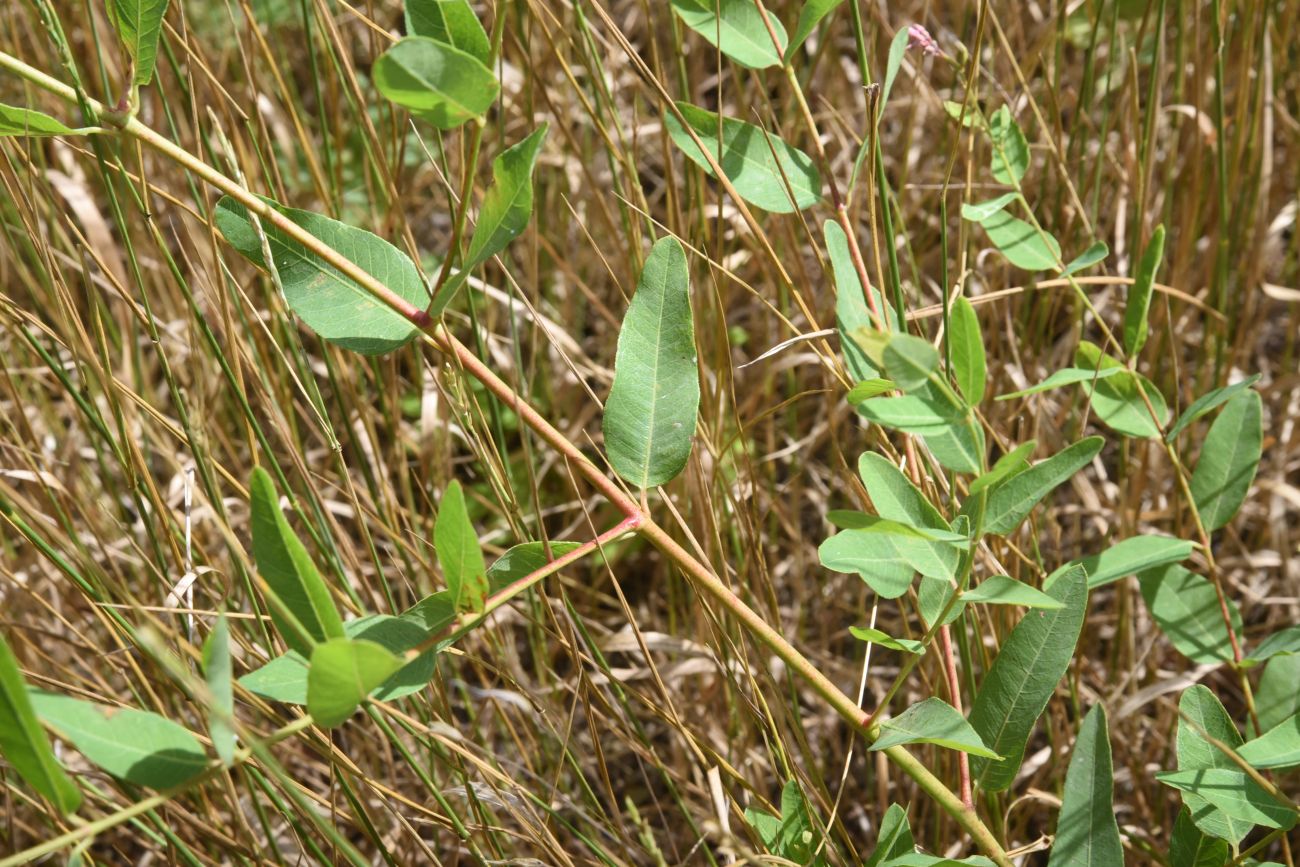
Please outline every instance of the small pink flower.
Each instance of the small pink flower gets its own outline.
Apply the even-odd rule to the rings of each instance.
[[[913,24],[908,27],[909,41],[909,49],[919,49],[923,54],[932,56],[940,54],[940,48],[936,41],[921,24]]]

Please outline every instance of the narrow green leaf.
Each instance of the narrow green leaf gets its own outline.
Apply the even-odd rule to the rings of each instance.
[[[813,160],[803,152],[756,125],[732,118],[721,119],[721,140],[719,140],[719,115],[680,100],[676,107],[704,148],[698,146],[676,115],[670,111],[664,113],[664,123],[671,139],[686,157],[712,177],[713,172],[705,153],[713,157],[740,197],[750,204],[774,213],[791,213],[814,205],[821,200],[822,180]],[[752,10],[752,0],[744,0]]]
[[[312,653],[308,674],[307,707],[315,722],[326,728],[332,728],[346,721],[372,691],[403,667],[403,661],[380,644],[371,641],[335,638],[317,645]]]
[[[1300,653],[1300,623],[1274,633],[1264,639],[1243,663],[1250,664],[1257,664],[1280,654],[1293,654]]]
[[[980,224],[1004,210],[1007,206],[1019,198],[1019,192],[1009,192],[988,201],[980,203],[962,203],[960,211],[963,219]]]
[[[1061,272],[1061,276],[1069,276],[1089,268],[1105,259],[1109,254],[1109,248],[1104,242],[1098,241],[1091,245],[1082,253],[1070,262]]]
[[[228,620],[222,611],[202,648],[203,671],[213,704],[208,716],[209,733],[216,753],[226,767],[232,767],[235,747],[235,732],[229,720],[233,715],[233,696],[232,669]]]
[[[268,699],[290,704],[306,705],[308,700],[308,659],[295,651],[289,651],[239,679],[240,684],[251,692]],[[398,657],[425,640],[433,630],[427,629],[414,617],[408,618],[405,613],[401,618],[384,615],[371,615],[346,622],[344,626],[346,637],[377,643]],[[373,697],[386,701],[402,698],[423,689],[435,675],[435,651],[431,650],[420,655],[391,676],[372,692]],[[445,591],[427,599],[445,600],[446,625],[454,621],[455,615],[449,595]]]
[[[372,69],[374,84],[384,97],[439,129],[450,130],[486,113],[499,94],[500,86],[491,70],[477,57],[452,45],[421,36],[411,36],[400,40],[375,60]]]
[[[1089,392],[1092,408],[1098,418],[1115,431],[1125,435],[1142,438],[1160,436],[1160,427],[1167,420],[1168,412],[1165,400],[1158,388],[1142,375],[1126,370],[1094,384],[1086,382],[1085,390]],[[1081,341],[1075,356],[1076,366],[1083,369],[1104,370],[1123,366],[1118,360],[1102,353],[1098,346],[1087,341]],[[1144,391],[1150,406],[1150,410],[1139,391],[1139,387]]]
[[[484,199],[466,258],[459,272],[444,285],[429,308],[430,315],[439,315],[455,296],[471,272],[500,252],[527,227],[533,208],[533,174],[540,149],[547,132],[547,125],[543,124],[525,139],[500,154],[493,162],[493,182]]]
[[[1037,444],[1037,440],[1030,440],[1001,456],[991,469],[974,480],[970,485],[968,502],[982,490],[992,487],[1014,474],[1022,472],[1030,466],[1028,458],[1033,454]]]
[[[1297,814],[1294,808],[1280,803],[1252,778],[1240,769],[1215,769],[1206,769],[1157,773],[1156,777],[1163,783],[1184,792],[1201,797],[1232,819],[1271,828],[1287,830],[1296,824]]]
[[[915,640],[894,638],[879,630],[870,628],[850,627],[849,631],[856,638],[863,641],[873,643],[886,648],[916,655],[923,655],[926,649],[923,643]]]
[[[1085,573],[1080,566],[1063,567],[1048,585],[1046,593],[1065,606],[1057,611],[1029,611],[1011,632],[979,688],[970,713],[971,724],[987,746],[1006,759],[1000,763],[977,758],[972,760],[970,772],[984,790],[1003,791],[1010,785],[1019,769],[1030,734],[1068,667],[1083,624],[1088,595]]]
[[[81,792],[56,759],[38,720],[17,660],[5,639],[0,634],[0,754],[24,780],[65,815],[75,812],[81,804]]]
[[[369,293],[366,289],[264,220],[261,224],[290,307],[319,336],[352,351],[368,355],[380,355],[403,346],[420,331],[412,322]],[[408,256],[384,240],[368,232],[310,212],[286,208],[265,199],[275,209],[417,308],[424,309],[429,299],[425,284]],[[244,206],[227,196],[217,203],[214,222],[233,249],[258,266],[265,268],[261,240]]]
[[[1209,429],[1190,483],[1190,489],[1203,524],[1208,533],[1225,526],[1240,509],[1254,480],[1262,452],[1262,402],[1257,392],[1250,390],[1239,393],[1230,399]]]
[[[1042,233],[1032,225],[1004,211],[999,211],[980,222],[993,245],[1001,252],[1012,265],[1030,271],[1051,270],[1058,267],[1061,255],[1059,244],[1050,234]]]
[[[1097,703],[1086,715],[1075,743],[1065,781],[1065,789],[1054,840],[1047,867],[1117,867],[1124,863],[1122,844],[1113,808],[1113,770],[1106,718],[1103,706]]]
[[[873,398],[892,390],[897,386],[889,380],[876,378],[857,383],[846,395],[846,400],[850,405],[855,406],[866,400]]]
[[[927,743],[999,761],[999,756],[988,748],[963,716],[950,705],[938,698],[928,698],[910,707],[901,714],[882,723],[879,737],[869,748],[873,751],[881,750],[898,745],[916,743]]]
[[[1296,684],[1300,683],[1300,654],[1286,654],[1271,658],[1264,667],[1255,695],[1257,712],[1262,729],[1266,731],[1300,710],[1300,690],[1296,689]]]
[[[462,489],[458,481],[452,480],[442,497],[434,528],[435,549],[457,613],[476,613],[482,611],[488,591],[485,563],[476,533],[469,518]]]
[[[25,136],[29,137],[75,135],[83,132],[69,128],[59,120],[36,110],[2,104],[0,104],[0,137],[11,136]]]
[[[1282,769],[1300,766],[1300,714],[1296,714],[1267,731],[1259,737],[1247,742],[1237,751],[1239,755],[1257,769]]]
[[[1104,438],[1095,436],[1076,442],[1050,458],[1008,478],[990,491],[985,512],[984,532],[1004,536],[1014,530],[1043,498],[1085,466],[1097,455],[1104,444]]]
[[[606,449],[614,469],[628,482],[643,489],[664,484],[681,472],[689,458],[698,415],[699,393],[698,365],[689,295],[689,277],[685,252],[676,238],[666,237],[656,242],[646,261],[618,338],[614,380],[605,409],[603,428]]]
[[[1001,395],[995,400],[1003,401],[1070,385],[1080,383],[1086,383],[1126,373],[1124,367],[1112,367],[1100,370],[1071,367],[1056,371],[1042,382],[1019,391]]]
[[[69,742],[91,762],[110,774],[131,783],[161,790],[184,784],[202,772],[207,764],[207,757],[199,741],[188,729],[155,713],[132,708],[112,707],[56,694],[31,690],[29,694],[36,713],[44,723]]]
[[[328,589],[305,548],[286,520],[279,506],[279,496],[270,475],[259,467],[254,469],[250,483],[251,499],[252,551],[258,569],[270,589],[307,632],[305,637],[272,606],[272,621],[289,648],[309,654],[313,643],[344,635],[342,622]]]
[[[865,452],[860,456],[858,466],[859,474],[871,500],[879,515],[893,522],[921,530],[921,537],[891,536],[890,540],[895,552],[916,571],[926,576],[947,580],[956,575],[961,556],[958,547],[948,543],[956,539],[965,540],[961,534],[951,535],[953,529],[938,511],[892,462],[877,453]],[[873,546],[872,540],[863,540],[864,548]]]
[[[964,592],[961,597],[968,603],[976,602],[990,604],[1012,605],[1051,610],[1064,607],[1063,603],[1035,588],[1005,575],[994,575],[985,579],[975,587]]]
[[[1169,851],[1170,859],[1170,867],[1223,867],[1229,861],[1229,846],[1227,841],[1205,835],[1195,825],[1188,809],[1184,806],[1180,811],[1172,831]]]
[[[787,42],[786,33],[779,20],[769,11],[760,11],[755,0],[671,0],[672,7],[684,24],[720,50],[724,54],[743,66],[758,69],[781,65]],[[776,34],[778,43],[773,42],[772,35],[764,21],[764,13]]]
[[[1223,619],[1219,598],[1211,582],[1177,564],[1144,571],[1138,576],[1143,597],[1152,616],[1161,630],[1181,654],[1198,663],[1231,662],[1233,658],[1230,637]],[[1242,625],[1239,611],[1231,598],[1226,600],[1234,631],[1240,635]]]
[[[1125,347],[1130,355],[1135,355],[1140,351],[1148,336],[1148,314],[1155,276],[1163,257],[1165,230],[1162,223],[1154,231],[1141,259],[1135,281],[1128,293],[1123,326],[1123,335]]]
[[[1165,437],[1167,442],[1171,442],[1189,425],[1197,419],[1231,399],[1239,392],[1251,387],[1261,378],[1261,374],[1254,374],[1246,379],[1225,387],[1212,390],[1194,401],[1170,428]]]
[[[916,395],[903,395],[894,397],[880,397],[864,401],[856,406],[857,412],[869,420],[884,427],[916,434],[942,434],[962,419],[955,409]]]
[[[883,114],[883,109],[887,104],[910,41],[909,28],[905,27],[896,32],[891,41],[887,56],[886,69],[882,85],[879,113],[877,117]]]
[[[821,21],[841,4],[844,0],[806,0],[801,9],[796,25],[794,33],[784,54],[785,61],[789,60],[804,42],[813,32]]]
[[[1088,573],[1090,590],[1105,585],[1124,577],[1158,567],[1180,562],[1190,556],[1194,547],[1190,541],[1155,535],[1145,535],[1123,540],[1099,554],[1078,560]]]
[[[168,0],[107,0],[106,9],[110,18],[132,61],[133,69],[132,84],[137,87],[147,85],[152,79],[156,64],[157,50],[162,28],[162,22],[168,6]]]
[[[895,858],[915,850],[915,844],[908,820],[906,810],[898,804],[891,804],[882,818],[876,844],[871,856],[865,861],[863,867],[878,867]]]
[[[854,379],[860,381],[878,380],[880,368],[871,362],[866,353],[852,335],[860,329],[870,332],[875,330],[865,295],[850,253],[847,236],[841,227],[834,220],[827,220],[823,226],[826,249],[831,263],[836,290],[836,315],[842,353],[847,370]],[[896,314],[891,306],[884,304],[879,293],[873,287],[872,292],[878,309],[883,315],[890,330],[897,330]]]
[[[899,333],[892,335],[884,351],[884,359],[887,373],[892,381],[905,391],[911,392],[921,388],[928,382],[930,377],[938,368],[940,359],[937,350],[927,341],[909,334]]]
[[[988,130],[992,145],[991,161],[994,178],[1000,183],[1015,186],[1019,184],[1028,168],[1029,152],[1028,144],[1022,130],[1012,116],[1008,107],[1004,105],[990,117]],[[1056,261],[1060,256],[1059,247],[1056,252]]]
[[[427,37],[439,42],[449,44],[473,56],[486,66],[490,65],[491,48],[488,36],[467,0],[405,0],[405,20],[408,35]]]
[[[983,401],[986,392],[987,366],[984,343],[978,317],[974,307],[966,297],[960,296],[951,309],[949,342],[953,375],[963,395],[970,406],[976,406]]]
[[[1233,760],[1206,738],[1206,734],[1235,751],[1242,746],[1243,740],[1235,725],[1213,692],[1206,687],[1198,684],[1184,691],[1179,700],[1179,718],[1176,734],[1177,767],[1180,771],[1191,772],[1213,769],[1241,772]],[[1234,847],[1251,831],[1255,823],[1223,812],[1199,793],[1184,791],[1183,800],[1195,825],[1205,833],[1229,841]]]

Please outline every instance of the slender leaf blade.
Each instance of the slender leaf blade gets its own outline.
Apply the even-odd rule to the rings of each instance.
[[[1257,392],[1248,389],[1231,398],[1210,427],[1190,482],[1191,492],[1206,531],[1211,532],[1224,526],[1234,517],[1244,502],[1257,471],[1262,452],[1262,402]]]
[[[856,627],[850,627],[849,632],[856,638],[862,641],[876,644],[886,648],[916,655],[923,655],[926,649],[922,642],[916,640],[895,638],[877,629]]]
[[[209,733],[216,753],[226,767],[233,766],[235,745],[235,731],[230,721],[234,714],[233,697],[232,668],[228,619],[222,611],[204,644],[202,650],[203,672],[213,705],[208,714]]]
[[[1097,455],[1104,444],[1103,437],[1095,436],[1078,441],[1050,458],[1008,478],[990,490],[985,512],[984,532],[997,535],[1005,535],[1015,529],[1041,500],[1085,466]]]
[[[1300,766],[1300,713],[1297,713],[1259,736],[1247,742],[1237,751],[1239,755],[1257,769],[1286,769]]]
[[[988,747],[1006,758],[1001,763],[975,758],[971,764],[972,777],[987,791],[1002,791],[1010,785],[1019,769],[1030,734],[1068,667],[1083,624],[1088,595],[1086,575],[1080,566],[1063,567],[1046,587],[1047,594],[1064,605],[1061,609],[1052,611],[1032,611],[1022,618],[1004,643],[978,691],[970,713],[970,722]]]
[[[824,18],[831,14],[844,0],[806,0],[800,11],[794,32],[790,39],[784,57],[788,61],[805,41],[813,32]]]
[[[1075,742],[1066,776],[1064,795],[1056,829],[1056,837],[1049,856],[1048,867],[1110,867],[1124,863],[1122,845],[1113,805],[1113,769],[1106,717],[1103,706],[1097,703],[1086,715]]]
[[[1125,369],[1121,367],[1113,367],[1100,370],[1071,367],[1056,371],[1040,383],[1018,391],[997,396],[996,400],[1003,401],[1025,396],[1078,383],[1090,383],[1096,380],[1126,373]]]
[[[970,406],[978,406],[985,398],[987,379],[987,361],[979,319],[974,307],[966,297],[960,296],[953,305],[950,320],[949,344],[953,374],[958,386]]]
[[[1109,247],[1105,242],[1099,241],[1091,245],[1082,253],[1065,266],[1060,276],[1069,276],[1087,269],[1104,260],[1109,254]]]
[[[1170,428],[1166,435],[1166,441],[1171,442],[1191,423],[1229,400],[1238,393],[1254,385],[1261,378],[1261,374],[1254,374],[1246,379],[1225,387],[1215,389],[1194,400]]]
[[[1140,261],[1137,275],[1128,295],[1123,326],[1123,339],[1129,355],[1136,355],[1145,343],[1149,332],[1148,314],[1155,277],[1162,260],[1165,240],[1165,230],[1162,223],[1156,227]]]
[[[1029,154],[1028,143],[1019,125],[1012,116],[1009,108],[1004,105],[989,118],[988,132],[992,143],[992,152],[991,159],[994,178],[1000,183],[1018,186],[1028,168]],[[1054,257],[1059,261],[1060,253],[1058,248]]]
[[[940,699],[931,697],[908,708],[901,715],[882,722],[879,737],[870,747],[873,752],[894,746],[916,743],[927,743],[999,761],[999,756],[987,747],[965,718],[950,705]]]
[[[76,811],[82,802],[81,792],[59,763],[39,722],[17,660],[6,640],[0,635],[0,753],[25,781],[66,815]]]
[[[964,592],[961,598],[968,603],[977,603],[1011,605],[1050,610],[1058,609],[1064,607],[1062,602],[1031,586],[1005,575],[993,575],[983,580],[975,587]]]
[[[605,443],[612,466],[626,481],[643,489],[664,484],[681,472],[689,457],[698,414],[699,396],[698,365],[689,295],[688,267],[683,247],[674,237],[664,237],[653,245],[618,337],[614,381],[605,409],[603,428]]]
[[[1155,568],[1183,561],[1191,555],[1194,545],[1190,541],[1157,535],[1143,535],[1124,540],[1096,555],[1084,558],[1078,561],[1088,573],[1090,590],[1106,585],[1122,578]]]
[[[36,110],[4,104],[0,104],[0,137],[13,136],[33,137],[75,135],[80,134],[79,130],[71,129],[55,118]]]
[[[469,518],[463,491],[458,481],[453,480],[444,492],[435,522],[434,533],[435,550],[457,613],[477,613],[483,610],[488,590],[487,570],[477,535]]]
[[[769,11],[760,11],[754,0],[671,0],[672,8],[686,26],[697,33],[727,56],[743,66],[756,69],[780,65],[787,46],[786,33],[778,19]],[[764,14],[772,27],[771,33],[764,21]],[[773,41],[772,32],[776,33],[777,43]]]
[[[146,86],[152,80],[156,64],[158,45],[162,28],[162,22],[170,0],[107,0],[106,7],[110,18],[133,64],[133,86]]]

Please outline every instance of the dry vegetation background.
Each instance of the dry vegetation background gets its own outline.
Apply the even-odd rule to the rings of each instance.
[[[393,613],[441,586],[430,541],[437,497],[449,479],[461,479],[489,552],[534,538],[586,540],[619,517],[557,458],[427,347],[372,361],[328,347],[298,324],[268,281],[221,243],[208,221],[216,194],[128,139],[6,140],[0,147],[0,624],[36,684],[109,703],[125,701],[200,727],[201,714],[113,621],[151,624],[162,644],[193,654],[222,603],[237,613],[237,674],[268,657],[267,634],[250,615],[247,480],[255,462],[282,472],[301,512],[295,522],[351,610]],[[300,863],[337,857],[304,815],[320,810],[374,863],[716,864],[753,856],[757,842],[740,812],[772,802],[792,775],[833,830],[826,854],[835,863],[862,863],[889,802],[910,803],[913,828],[931,849],[966,851],[956,827],[638,539],[569,570],[443,656],[432,687],[386,714],[391,733],[365,718],[277,746],[292,785],[249,766],[98,837],[84,854],[97,863]],[[819,567],[826,511],[865,503],[853,469],[860,451],[889,447],[847,407],[834,339],[796,342],[769,359],[741,367],[780,342],[833,324],[834,289],[818,250],[827,209],[761,219],[761,235],[669,144],[659,117],[665,95],[724,110],[810,146],[785,80],[723,62],[658,0],[500,0],[476,6],[485,22],[506,14],[502,99],[488,119],[485,157],[549,121],[532,227],[448,320],[454,331],[595,457],[619,324],[650,240],[669,230],[689,244],[703,393],[698,442],[689,469],[654,507],[667,525],[846,691],[858,689],[865,649],[846,630],[866,623],[874,599],[861,580]],[[989,111],[1008,103],[1033,144],[1026,196],[1070,257],[1100,238],[1113,252],[1086,290],[1112,325],[1122,314],[1124,279],[1157,222],[1170,230],[1143,370],[1178,407],[1215,385],[1259,371],[1265,406],[1265,456],[1245,510],[1216,540],[1228,590],[1243,608],[1247,641],[1298,620],[1300,522],[1300,243],[1294,231],[1300,184],[1300,2],[990,3],[982,29],[977,100]],[[372,0],[176,1],[168,16],[157,86],[145,92],[141,120],[260,192],[367,228],[414,252],[427,271],[447,244],[465,143],[399,117],[371,88],[367,68],[402,26],[399,4]],[[1070,363],[1077,340],[1098,334],[1068,289],[1012,269],[958,215],[959,203],[993,197],[984,142],[962,133],[941,105],[964,97],[952,65],[910,52],[880,125],[886,174],[896,194],[895,237],[885,237],[866,182],[854,192],[854,214],[875,275],[893,242],[909,304],[931,337],[944,273],[977,302],[990,347],[990,391],[1019,389]],[[1116,757],[1116,808],[1130,863],[1163,863],[1179,799],[1153,773],[1172,766],[1178,692],[1203,681],[1243,720],[1239,683],[1229,670],[1192,666],[1157,633],[1130,578],[1094,594],[1075,664],[1040,723],[1019,782],[990,819],[1014,847],[1051,832],[1079,707],[1105,702]],[[1166,456],[1155,444],[1111,438],[1101,455],[995,556],[1022,579],[1145,530],[1192,538]],[[841,188],[869,123],[848,2],[797,65]],[[59,57],[38,7],[11,1],[0,16],[0,48],[66,80],[65,59],[78,65],[91,92],[112,103],[124,64],[98,3],[58,2],[72,56]],[[895,30],[920,21],[954,59],[975,46],[980,3],[859,3],[873,74]],[[983,406],[998,443],[1038,438],[1041,457],[1095,429],[1077,389]],[[0,850],[19,850],[62,830],[1,767]],[[968,685],[1016,613],[968,617],[961,664]],[[69,755],[98,789],[84,815],[109,814],[134,796]],[[898,655],[876,651],[864,682],[867,708],[897,673]],[[916,609],[906,600],[879,606],[879,628],[915,638]],[[904,700],[945,694],[935,653],[908,683]],[[244,721],[270,731],[288,712],[245,695]],[[67,113],[5,77],[0,99]],[[187,532],[192,532],[193,615],[172,592],[187,572]],[[923,747],[918,753],[951,785],[955,754]],[[941,190],[948,177],[946,272],[941,248]],[[768,3],[790,25],[798,3]],[[1222,13],[1224,48],[1216,57],[1215,11]]]

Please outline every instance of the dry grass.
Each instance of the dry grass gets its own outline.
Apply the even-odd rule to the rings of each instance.
[[[103,138],[4,142],[0,149],[4,243],[0,248],[0,591],[4,632],[36,685],[154,710],[203,731],[201,712],[124,629],[150,627],[161,644],[191,659],[219,605],[235,611],[239,674],[275,653],[251,597],[246,480],[254,463],[272,468],[297,501],[300,529],[349,610],[394,613],[441,585],[430,542],[437,495],[452,477],[468,485],[484,543],[494,553],[524,539],[589,539],[618,515],[483,392],[426,348],[372,361],[331,349],[296,323],[268,281],[221,244],[208,220],[216,195],[152,152]],[[862,863],[889,802],[909,803],[920,843],[964,853],[958,829],[641,540],[616,544],[502,613],[440,660],[440,675],[424,693],[328,734],[316,730],[275,747],[287,779],[256,762],[97,837],[83,855],[97,863],[294,863],[344,860],[318,815],[370,863],[718,864],[755,855],[742,809],[771,802],[794,775],[823,819],[837,806],[827,853],[833,863]],[[826,511],[866,502],[852,468],[864,448],[891,448],[846,406],[833,342],[802,341],[749,368],[740,365],[793,336],[833,324],[834,291],[819,255],[822,212],[761,218],[759,234],[668,143],[659,120],[664,93],[767,125],[806,147],[809,138],[782,78],[723,64],[658,1],[507,2],[502,101],[488,120],[488,156],[547,120],[534,223],[450,325],[572,439],[598,457],[600,405],[610,382],[617,329],[650,238],[670,230],[692,246],[693,298],[704,379],[699,441],[687,472],[654,507],[666,525],[851,695],[863,673],[863,648],[846,630],[867,621],[874,599],[859,578],[827,573],[816,560]],[[1214,3],[1171,3],[1161,36],[1152,9],[1115,20],[1112,4],[993,4],[983,35],[978,100],[989,109],[1009,102],[1034,144],[1027,196],[1070,256],[1100,238],[1113,250],[1103,274],[1126,277],[1155,223],[1169,227],[1168,254],[1141,369],[1179,406],[1232,376],[1261,371],[1267,445],[1254,492],[1215,552],[1250,639],[1296,621],[1300,608],[1300,373],[1298,369],[1300,90],[1295,0],[1227,4],[1223,70],[1215,72]],[[463,138],[412,125],[373,92],[366,70],[400,25],[396,2],[175,2],[157,87],[145,96],[143,121],[264,194],[365,227],[410,248],[429,271],[446,243],[465,156]],[[946,117],[940,101],[963,99],[951,67],[910,53],[880,128],[903,288],[913,311],[937,304],[944,275],[980,302],[994,392],[1021,388],[1068,364],[1076,341],[1098,331],[1067,288],[1024,281],[957,218],[959,198],[986,199],[987,156]],[[1172,765],[1177,693],[1201,680],[1243,720],[1241,688],[1230,670],[1194,668],[1154,628],[1131,579],[1095,593],[1075,664],[1037,729],[1016,793],[981,805],[1011,847],[1051,834],[1078,708],[1102,700],[1112,717],[1118,815],[1131,863],[1163,863],[1178,800],[1153,774]],[[1192,537],[1167,458],[1157,446],[1113,439],[1097,460],[994,556],[1008,574],[1025,578],[1144,530]],[[868,119],[848,3],[799,68],[835,174],[844,186]],[[1075,390],[985,405],[987,428],[999,443],[1037,438],[1045,456],[1096,427]],[[861,4],[873,74],[895,29],[921,20],[952,56],[975,43],[978,4]],[[98,3],[54,3],[90,93],[121,79],[123,62]],[[67,829],[3,769],[2,850],[18,851]],[[0,49],[68,80],[39,13],[15,3],[0,22]],[[1014,615],[980,612],[958,635],[963,673],[979,672]],[[879,214],[865,180],[854,192],[854,215],[880,285],[890,285]],[[65,753],[93,795],[83,817],[111,814],[136,795]],[[865,680],[867,708],[897,673],[897,655],[876,651]],[[909,680],[903,700],[945,693],[936,653]],[[1122,314],[1123,285],[1111,278],[1085,287],[1112,326]],[[282,725],[286,712],[245,695],[240,717],[256,732]],[[881,629],[916,637],[914,605],[880,604]],[[194,564],[193,621],[168,595]],[[918,751],[945,781],[957,779],[951,752]],[[950,169],[946,264],[941,253],[941,193]],[[4,78],[3,102],[40,100]],[[798,3],[768,3],[788,23]]]

